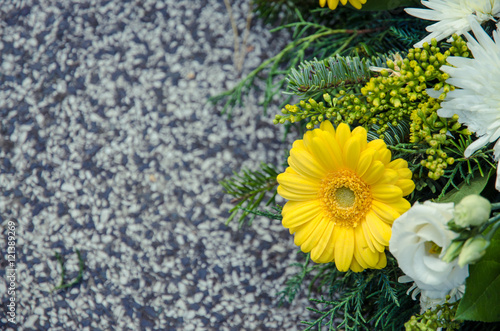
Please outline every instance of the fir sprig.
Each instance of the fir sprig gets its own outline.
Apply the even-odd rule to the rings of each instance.
[[[325,93],[332,93],[334,89],[341,86],[345,88],[350,85],[365,85],[374,74],[369,68],[373,65],[384,67],[387,60],[386,56],[372,57],[371,59],[361,58],[357,56],[353,57],[336,55],[323,60],[305,61],[301,63],[297,69],[293,68],[286,79],[288,83],[286,94],[295,94],[303,99],[307,99],[311,98],[316,99]]]
[[[277,193],[275,189],[278,184],[276,178],[278,174],[277,170],[272,165],[266,164],[261,164],[261,170],[252,171],[247,169],[242,170],[240,174],[236,173],[231,178],[220,182],[226,193],[234,197],[231,201],[235,206],[229,211],[231,214],[227,220],[226,225],[230,222],[240,213],[238,220],[241,227],[248,216],[249,217],[248,224],[251,224],[256,215],[255,211],[264,200],[266,200],[265,206],[267,206],[274,202],[275,197]],[[274,190],[274,194],[269,197],[267,193]]]

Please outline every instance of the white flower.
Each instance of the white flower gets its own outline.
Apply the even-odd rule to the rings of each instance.
[[[468,266],[460,269],[456,260],[450,263],[442,261],[441,256],[457,234],[447,228],[447,222],[453,218],[453,203],[440,204],[427,201],[422,204],[417,203],[405,213],[396,219],[392,227],[392,235],[389,245],[389,250],[397,260],[402,271],[415,282],[425,300],[436,299],[443,299],[455,289],[463,284],[468,274]]]
[[[497,140],[500,136],[500,35],[498,31],[493,31],[493,41],[475,20],[469,20],[476,39],[466,33],[469,48],[475,59],[456,57],[448,57],[447,61],[455,67],[444,66],[440,69],[451,76],[446,82],[457,87],[454,91],[449,92],[445,100],[438,111],[438,115],[442,117],[451,117],[456,113],[459,117],[458,121],[467,126],[470,131],[475,132],[479,138],[465,149],[464,157],[469,157],[477,150],[491,142],[497,141],[493,149],[497,160],[500,156],[500,144]],[[500,191],[500,166],[498,166],[496,188]]]
[[[422,47],[424,42],[430,43],[433,37],[438,41],[450,37],[455,33],[461,35],[471,30],[470,22],[467,17],[472,16],[474,21],[481,23],[498,17],[500,13],[500,0],[430,0],[428,1],[421,1],[423,5],[431,9],[408,8],[404,10],[409,14],[419,18],[438,22],[427,27],[426,30],[431,33],[413,47]]]

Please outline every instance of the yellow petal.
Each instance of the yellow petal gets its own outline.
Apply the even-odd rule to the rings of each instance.
[[[375,150],[370,148],[371,149],[367,149],[363,150],[360,156],[358,164],[356,168],[356,172],[359,176],[363,176],[369,168],[372,163],[376,152]]]
[[[415,188],[415,183],[410,179],[400,179],[394,184],[401,188],[403,192],[403,196],[406,196],[410,194]]]
[[[387,265],[387,258],[385,253],[381,253],[380,256],[379,262],[378,263],[374,269],[381,269],[386,267]]]
[[[381,244],[376,240],[369,227],[366,221],[361,223],[364,235],[367,243],[369,247],[372,251],[382,252],[385,250],[385,246]]]
[[[335,223],[329,220],[327,225],[321,237],[316,246],[312,249],[311,254],[311,259],[318,263],[327,263],[333,260],[334,254],[334,242],[332,242],[334,235],[334,227]]]
[[[396,213],[400,214],[400,215],[404,213],[410,209],[411,207],[410,203],[405,199],[403,197],[396,202],[392,202],[390,205],[390,207],[394,209]]]
[[[389,163],[391,159],[391,152],[389,149],[385,148],[378,151],[379,153],[379,160],[383,162],[384,164],[385,165]]]
[[[289,212],[294,209],[298,206],[305,202],[299,201],[289,201],[287,202],[286,202],[282,209],[282,210],[281,214],[284,216]]]
[[[336,139],[340,147],[341,146],[345,146],[345,145],[350,137],[351,139],[351,134],[350,129],[348,125],[344,123],[340,123],[337,128],[336,133]]]
[[[352,169],[356,169],[357,166],[359,161],[361,150],[361,144],[359,138],[355,136],[354,136],[347,140],[347,141],[345,145],[344,144],[343,155],[344,161],[347,168]]]
[[[311,150],[311,146],[313,143],[313,139],[317,136],[316,132],[321,132],[321,130],[317,129],[313,130],[310,130],[305,133],[303,138],[303,142],[306,150],[311,153],[312,149]]]
[[[353,7],[354,7],[359,10],[360,9],[362,8],[362,3],[358,0],[349,0],[349,1]]]
[[[282,213],[283,216],[282,223],[285,228],[297,227],[307,222],[311,221],[318,215],[323,213],[319,200],[309,200],[311,201],[299,202],[293,202],[294,204],[288,208],[288,206],[292,201],[287,202],[284,207]]]
[[[325,144],[326,149],[328,150],[328,154],[331,155],[331,162],[333,163],[332,168],[338,169],[344,166],[343,163],[342,154],[342,150],[338,144],[336,140],[334,134],[333,136],[330,132],[324,131],[322,133],[318,135],[318,136],[322,138]]]
[[[288,162],[291,167],[301,175],[305,177],[313,177],[317,179],[321,179],[325,175],[326,171],[306,150],[300,149],[292,148],[290,152],[290,157],[288,158]]]
[[[412,173],[410,169],[406,168],[400,168],[402,169],[397,169],[398,174],[401,179],[411,179],[413,174]]]
[[[335,10],[338,5],[338,0],[328,0],[328,6],[331,10]]]
[[[386,143],[381,139],[376,139],[369,142],[368,141],[367,148],[372,148],[378,151],[382,149],[383,149],[387,148]]]
[[[354,229],[355,238],[356,246],[355,244],[354,256],[360,265],[364,268],[372,268],[378,263],[379,257],[379,252],[375,250],[371,250],[366,241],[363,231],[362,227],[359,226]]]
[[[380,179],[375,185],[386,184],[394,184],[399,178],[398,172],[396,170],[385,168],[383,176]]]
[[[317,198],[317,193],[312,194],[298,193],[294,193],[282,187],[284,186],[279,185],[277,189],[277,193],[282,197],[285,199],[293,201],[302,201],[313,200]]]
[[[352,131],[352,135],[355,136],[359,136],[359,137],[361,144],[361,149],[362,151],[366,149],[367,143],[367,132],[365,128],[361,126],[358,126]]]
[[[320,188],[320,184],[319,180],[309,177],[304,177],[297,174],[285,173],[278,174],[277,179],[278,183],[283,187],[281,188],[290,192],[298,194],[313,194],[318,192]]]
[[[323,7],[325,6],[326,2],[326,0],[319,0],[320,6]]]
[[[384,165],[381,161],[375,160],[370,167],[363,176],[360,177],[369,185],[372,185],[379,181],[382,176],[383,176],[385,169]]]
[[[292,148],[295,149],[295,148],[307,150],[307,148],[306,148],[302,139],[298,140],[295,140],[292,145]]]
[[[326,132],[328,132],[332,134],[335,138],[335,130],[333,126],[330,121],[323,121],[320,126],[320,129]]]
[[[387,223],[382,221],[376,214],[371,211],[366,215],[366,222],[373,236],[377,242],[384,246],[389,246],[389,242],[392,232],[391,227]]]
[[[390,162],[386,167],[390,168],[395,170],[403,168],[408,168],[408,164],[406,160],[399,158]]]
[[[397,218],[401,215],[396,208],[398,206],[402,204],[406,200],[401,198],[397,200],[390,203],[385,203],[374,199],[372,202],[372,209],[377,215],[380,219],[389,224],[392,224],[396,218]]]
[[[334,171],[339,169],[342,165],[341,160],[335,159],[334,154],[330,150],[328,145],[329,145],[327,141],[321,137],[315,137],[311,146],[311,150],[313,157],[315,157],[327,171]]]
[[[316,228],[319,224],[322,218],[322,215],[317,215],[313,220],[304,224],[303,225],[296,228],[294,240],[295,245],[300,246],[313,234]]]
[[[313,221],[318,223],[317,227],[313,230],[309,237],[303,242],[301,246],[301,250],[306,253],[311,251],[313,248],[317,246],[321,239],[329,223],[333,223],[326,218],[321,215],[317,217],[317,218]]]
[[[335,229],[339,232],[338,237],[335,243],[334,255],[335,257],[335,263],[338,270],[342,272],[349,270],[351,263],[353,259],[354,247],[354,235],[353,228],[349,227],[342,227],[340,226]]]
[[[391,159],[391,154],[390,150],[387,149],[387,145],[385,143],[382,139],[371,140],[367,145],[367,148],[373,148],[377,150],[378,152],[378,160],[382,161],[385,165],[390,163]]]
[[[388,203],[395,202],[403,196],[403,192],[401,188],[395,185],[387,184],[379,184],[372,186],[371,190],[373,198],[379,201]]]
[[[357,272],[361,272],[365,269],[356,261],[357,260],[353,258],[352,262],[351,263],[350,269],[354,272],[359,273]]]

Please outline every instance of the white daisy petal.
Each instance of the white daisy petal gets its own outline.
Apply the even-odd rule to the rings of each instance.
[[[500,0],[432,0],[426,1],[422,0],[421,4],[430,9],[410,8],[404,9],[408,14],[423,19],[437,22],[427,27],[426,30],[431,33],[413,47],[422,47],[424,42],[430,42],[433,37],[438,41],[442,40],[451,36],[455,33],[461,35],[471,30],[471,20],[480,23],[500,17]]]
[[[464,157],[469,157],[476,151],[490,143],[495,142],[494,153],[496,161],[500,159],[500,102],[500,55],[500,36],[497,30],[493,34],[493,40],[489,37],[474,17],[468,17],[468,21],[475,37],[466,32],[468,46],[475,58],[469,59],[454,57],[448,57],[447,61],[455,67],[442,66],[442,70],[451,76],[446,82],[458,88],[449,92],[445,100],[441,103],[441,107],[438,111],[438,115],[444,117],[451,117],[455,114],[459,116],[458,121],[466,126],[471,131],[475,133],[478,139],[468,146],[464,153]],[[500,8],[500,0],[491,1],[490,8]],[[477,8],[488,8],[482,2],[478,1]],[[497,174],[496,188],[500,191],[500,179]]]

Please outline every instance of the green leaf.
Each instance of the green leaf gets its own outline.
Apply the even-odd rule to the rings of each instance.
[[[479,194],[482,192],[486,185],[490,176],[488,175],[481,177],[482,176],[477,176],[471,180],[470,180],[468,185],[466,182],[464,182],[458,186],[458,189],[453,189],[449,192],[441,199],[438,202],[442,203],[453,202],[456,204],[460,202],[464,197],[473,194]]]
[[[467,320],[487,322],[496,322],[500,321],[500,305],[498,305],[498,296],[500,292],[500,232],[497,232],[491,241],[490,245],[481,261],[469,267],[469,276],[466,281],[466,291],[459,305],[455,318],[461,320]]]

